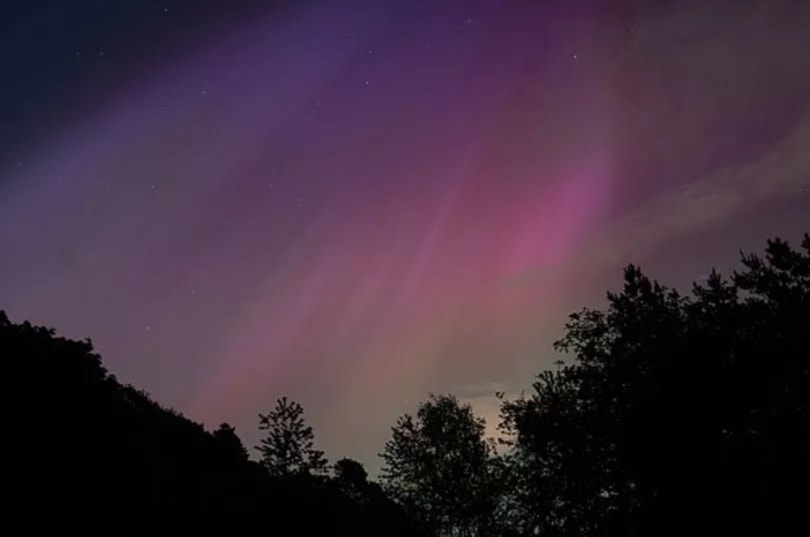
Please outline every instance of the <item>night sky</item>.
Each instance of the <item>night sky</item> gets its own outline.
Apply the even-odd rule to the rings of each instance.
[[[283,394],[302,402],[322,448],[333,458],[355,456],[373,469],[391,424],[430,392],[457,394],[494,422],[496,390],[517,393],[557,358],[550,347],[571,310],[603,304],[605,290],[619,286],[622,266],[633,261],[664,282],[684,288],[714,266],[728,270],[741,250],[761,249],[765,238],[778,235],[795,242],[810,223],[810,1],[687,0],[270,1],[5,1],[0,28],[0,305],[12,318],[53,326],[64,336],[92,339],[110,371],[209,427],[230,421],[250,447],[256,442],[257,416]]]

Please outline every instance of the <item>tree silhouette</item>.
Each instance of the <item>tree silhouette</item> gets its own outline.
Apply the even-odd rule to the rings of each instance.
[[[335,480],[341,490],[354,499],[360,501],[364,501],[364,497],[367,493],[369,485],[367,472],[361,463],[355,460],[347,458],[344,458],[337,461],[334,466],[334,470]]]
[[[382,482],[386,491],[416,516],[430,530],[442,534],[458,532],[464,535],[483,534],[491,522],[490,518],[494,510],[493,499],[490,493],[490,456],[493,448],[485,438],[485,422],[474,415],[469,404],[462,404],[453,396],[432,396],[420,405],[415,417],[407,414],[401,417],[392,429],[392,436],[381,455],[383,459]]]
[[[235,428],[226,423],[223,423],[211,434],[219,446],[221,451],[227,456],[236,460],[247,461],[249,457],[247,450],[239,438],[236,433]]]
[[[510,498],[519,510],[517,530],[555,535],[678,535],[699,528],[707,533],[784,532],[801,525],[801,505],[810,499],[804,485],[810,477],[810,305],[810,238],[805,236],[800,252],[779,239],[768,242],[765,257],[743,256],[743,270],[726,279],[714,271],[705,284],[695,285],[688,297],[647,278],[636,266],[626,268],[623,292],[609,293],[607,310],[584,310],[571,316],[557,348],[574,356],[574,362],[539,375],[529,396],[504,402],[502,412],[514,488]]]
[[[275,407],[267,415],[259,414],[260,422],[259,429],[266,432],[266,436],[256,448],[261,453],[261,461],[271,475],[285,477],[298,475],[313,476],[324,476],[327,471],[327,461],[323,452],[314,448],[314,434],[311,426],[306,425],[303,415],[303,409],[300,404],[283,397],[278,399]]]

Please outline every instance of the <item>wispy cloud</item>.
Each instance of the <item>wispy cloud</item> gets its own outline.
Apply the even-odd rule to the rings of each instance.
[[[687,234],[706,230],[758,205],[802,194],[810,185],[810,119],[810,108],[806,110],[792,131],[768,153],[759,160],[736,167],[727,167],[690,183],[679,190],[652,201],[611,228],[606,235],[595,241],[594,247],[586,250],[590,260],[596,254],[597,258],[609,263],[624,262],[631,252],[635,255],[663,243]]]

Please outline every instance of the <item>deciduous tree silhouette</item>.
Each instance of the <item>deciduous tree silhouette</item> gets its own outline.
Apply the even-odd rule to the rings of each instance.
[[[392,436],[381,455],[383,459],[382,482],[387,492],[420,519],[427,528],[441,534],[457,533],[463,535],[483,534],[487,531],[494,508],[490,491],[490,456],[493,448],[485,438],[485,422],[474,415],[469,404],[462,404],[453,396],[432,396],[420,405],[415,417],[407,414],[401,417],[392,429]]]
[[[323,452],[314,448],[314,434],[311,426],[305,424],[302,405],[283,397],[278,399],[275,407],[267,415],[259,414],[260,422],[259,429],[266,432],[266,436],[256,448],[261,453],[261,461],[271,475],[285,477],[298,475],[311,476],[325,476],[328,463]]]
[[[502,409],[514,484],[512,498],[519,509],[519,530],[555,535],[674,535],[694,531],[728,534],[746,532],[781,533],[802,525],[800,506],[810,500],[805,486],[810,475],[810,238],[806,235],[799,252],[780,240],[768,241],[765,257],[743,256],[743,269],[728,280],[713,272],[705,284],[695,285],[690,296],[684,296],[647,278],[636,266],[626,268],[623,292],[609,294],[607,310],[584,310],[571,316],[558,349],[574,356],[573,363],[539,375],[529,396],[505,402]]]
[[[226,423],[222,423],[212,434],[220,449],[226,456],[235,460],[247,461],[249,457],[247,450],[236,433],[235,428]]]
[[[344,458],[337,461],[334,466],[335,481],[342,490],[351,497],[358,501],[364,501],[367,494],[369,485],[367,472],[361,463],[355,460],[347,458]]]

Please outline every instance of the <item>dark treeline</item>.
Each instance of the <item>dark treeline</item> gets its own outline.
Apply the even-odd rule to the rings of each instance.
[[[806,534],[810,524],[804,515],[810,497],[810,239],[806,234],[799,250],[780,240],[769,241],[764,256],[744,255],[740,270],[725,278],[715,272],[685,295],[656,283],[632,265],[625,270],[623,290],[609,294],[605,310],[586,309],[572,315],[556,348],[569,359],[538,375],[530,390],[516,399],[502,398],[499,440],[486,438],[484,424],[466,404],[451,395],[433,396],[397,421],[381,454],[384,464],[379,484],[369,479],[361,463],[346,458],[329,465],[299,404],[282,397],[257,423],[264,436],[253,462],[232,427],[224,424],[211,433],[107,373],[89,343],[58,338],[52,330],[12,322],[0,312],[0,345],[7,372],[3,377],[5,445],[11,450],[4,478],[12,513],[27,533],[139,534],[230,534],[259,531],[277,535],[630,536],[702,534]]]
[[[322,455],[311,447],[312,431],[303,424],[299,406],[282,399],[277,408],[261,418],[261,427],[268,430],[268,441],[262,445],[262,463],[249,460],[248,453],[232,427],[224,423],[212,432],[153,401],[146,393],[119,382],[103,368],[89,341],[73,341],[57,337],[51,329],[13,323],[0,311],[0,350],[5,366],[2,390],[4,397],[4,446],[8,454],[2,478],[4,491],[4,525],[8,534],[43,535],[245,535],[260,530],[269,535],[422,536],[408,514],[384,494],[380,486],[367,480],[361,464],[350,460],[339,461],[329,473]]]

